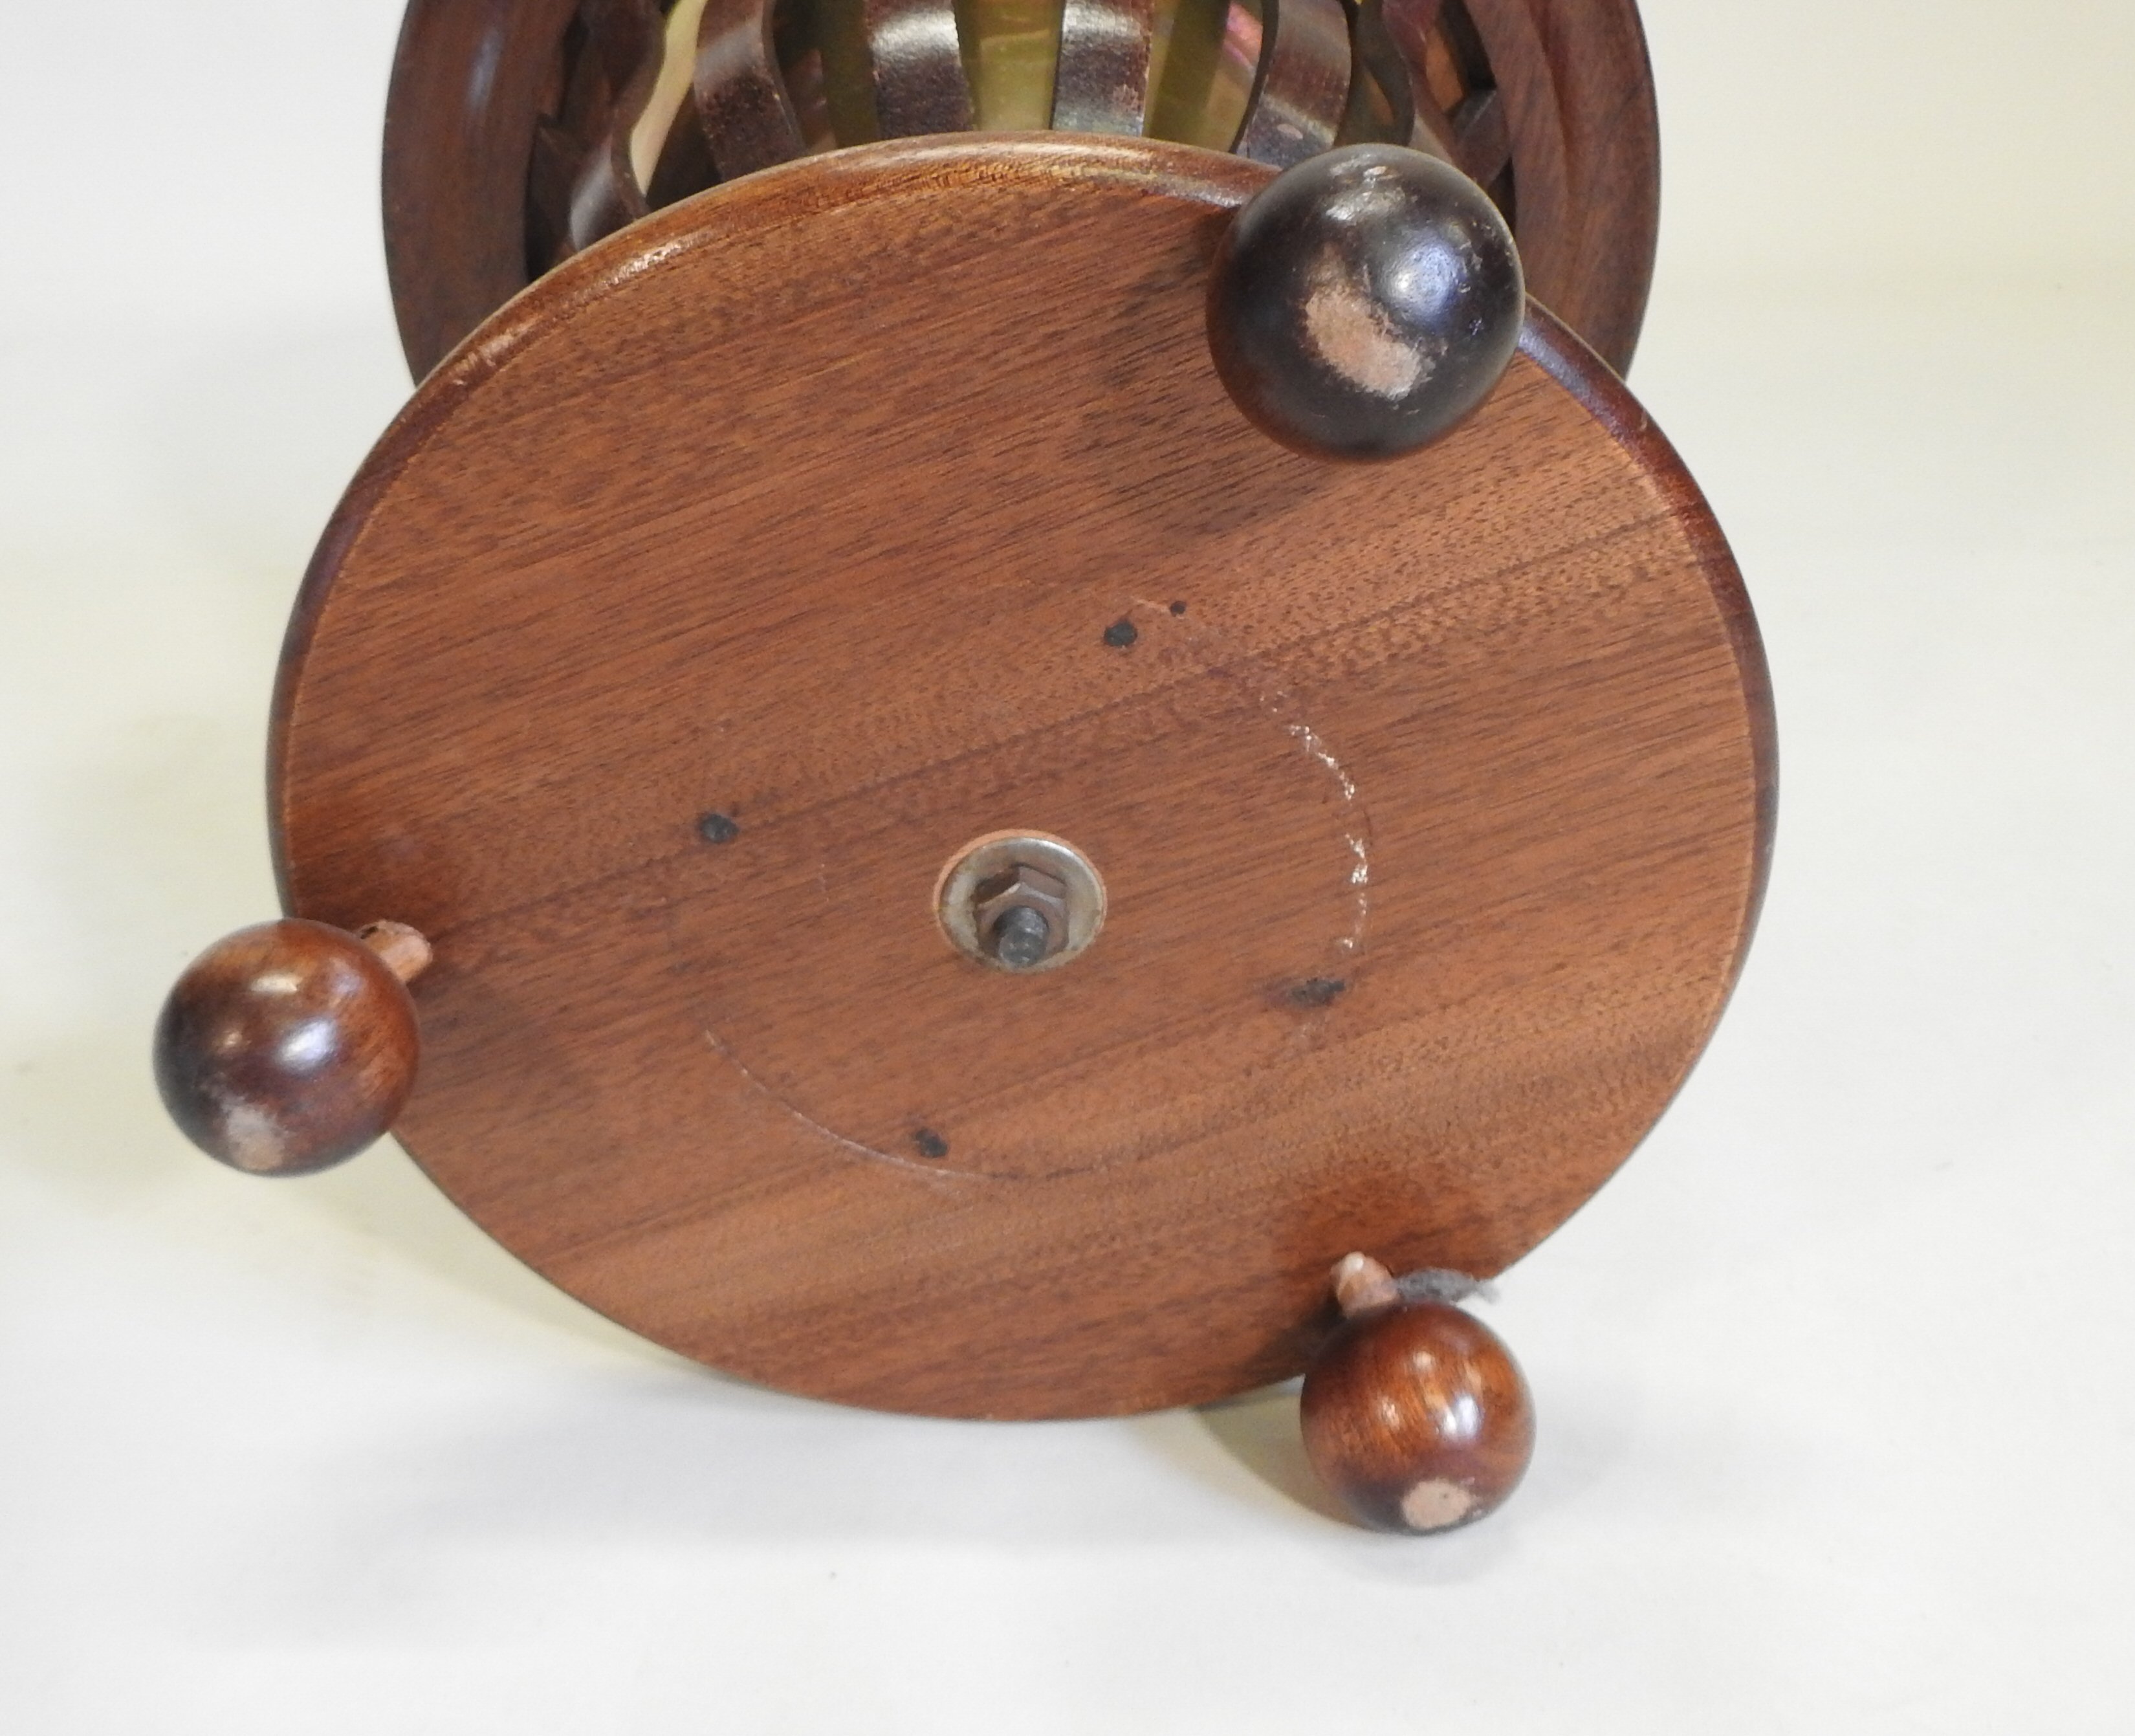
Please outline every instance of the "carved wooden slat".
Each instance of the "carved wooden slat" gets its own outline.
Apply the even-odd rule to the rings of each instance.
[[[1458,143],[1447,117],[1426,99],[1416,104],[1412,128],[1407,142],[1411,148],[1440,158],[1450,162],[1457,162]]]
[[[536,123],[529,170],[525,219],[528,264],[536,274],[550,269],[574,250],[569,239],[571,192],[584,151],[582,143],[554,122],[545,119]]]
[[[1445,112],[1474,93],[1494,89],[1503,114],[1510,177],[1492,176],[1507,193],[1531,289],[1618,367],[1628,364],[1644,303],[1657,228],[1657,133],[1649,74],[1634,0],[1382,0],[1381,15],[1412,80],[1426,61],[1440,73],[1438,99],[1415,99],[1411,143],[1457,160],[1462,146]],[[412,367],[420,376],[478,321],[568,251],[568,197],[588,135],[563,128],[557,84],[579,52],[578,0],[410,0],[389,104],[385,174],[387,250],[398,318]],[[999,35],[1019,63],[1010,80],[976,73],[981,88],[1013,86],[1014,101],[996,100],[990,125],[1150,131],[1221,150],[1235,144],[1263,33],[1255,9],[1241,0],[1199,39],[1191,82],[1206,100],[1198,122],[1180,88],[1152,92],[1140,7],[1078,0],[1065,63],[1075,82],[1056,104],[1051,86],[1053,34],[1040,0],[1019,0],[1011,30],[980,22],[976,48],[982,61]],[[787,44],[800,54],[792,76],[805,89],[815,62],[819,125],[804,132],[763,36],[767,19],[745,0],[721,0],[740,39],[714,58],[709,89],[726,99],[700,127],[724,137],[729,174],[878,134],[859,0],[822,0],[819,37]],[[707,183],[711,166],[685,160],[693,121],[680,116],[646,193],[656,206]],[[1495,139],[1482,133],[1468,141],[1468,162],[1489,171]],[[1372,32],[1362,27],[1358,56],[1372,53]]]
[[[579,250],[648,213],[650,206],[629,167],[626,141],[612,138],[587,154],[572,187],[568,218],[570,250]]]
[[[1063,12],[1059,61],[1055,80],[1053,126],[1063,131],[1135,135],[1142,133],[1149,94],[1148,83],[1154,21],[1152,0],[1068,0]]]
[[[699,118],[720,178],[731,179],[803,155],[806,145],[799,120],[779,69],[773,39],[772,0],[708,0],[700,27],[694,81]]]
[[[647,212],[648,204],[631,159],[631,133],[654,90],[661,64],[662,17],[657,0],[581,0],[576,22],[583,39],[569,65],[556,117],[537,124],[527,187],[530,247],[543,269]]]
[[[719,177],[698,114],[693,86],[685,99],[666,138],[646,189],[648,203],[656,209],[714,185]]]
[[[1379,0],[1377,9],[1384,31],[1400,55],[1411,80],[1417,108],[1432,106],[1428,91],[1423,88],[1421,68],[1424,66],[1428,39],[1436,25],[1445,0]]]
[[[1351,58],[1348,19],[1340,0],[1267,0],[1266,34],[1258,89],[1235,149],[1237,154],[1281,168],[1331,147],[1343,119],[1350,85]]]
[[[628,138],[632,174],[655,208],[709,185],[717,177],[695,112],[694,80],[697,45],[705,0],[672,0],[667,9],[651,91],[638,109]]]
[[[1454,162],[1470,178],[1488,189],[1512,162],[1512,149],[1504,103],[1498,90],[1490,89],[1475,92],[1449,118],[1455,139]]]
[[[950,0],[864,0],[863,13],[881,135],[885,138],[967,130],[973,124],[972,97],[962,62],[954,7]]]
[[[1410,68],[1387,22],[1383,0],[1359,0],[1352,14],[1353,74],[1350,101],[1339,143],[1378,141],[1409,143],[1416,124],[1415,87]],[[1368,80],[1385,107],[1382,120],[1361,93]]]

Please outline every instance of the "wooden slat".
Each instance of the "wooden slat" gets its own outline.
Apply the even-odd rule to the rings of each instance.
[[[881,136],[887,138],[966,130],[973,124],[973,99],[962,62],[955,10],[951,0],[864,0],[863,13]]]
[[[1408,65],[1386,21],[1383,0],[1359,0],[1352,14],[1353,75],[1349,116],[1346,116],[1341,143],[1360,142],[1369,139],[1408,143],[1416,123],[1415,83]],[[1382,126],[1368,129],[1361,124],[1368,110],[1368,102],[1359,100],[1360,70],[1386,104]]]
[[[1152,0],[1068,0],[1063,12],[1059,63],[1055,81],[1053,124],[1056,129],[1095,133],[1137,134],[1142,133],[1148,99],[1148,79],[1154,22]]]
[[[1488,89],[1470,95],[1449,118],[1454,135],[1454,162],[1466,175],[1484,187],[1489,187],[1512,162],[1512,148],[1504,104],[1498,90]]]
[[[1350,83],[1351,55],[1347,15],[1339,0],[1266,0],[1267,16],[1260,78],[1255,97],[1235,149],[1237,154],[1278,167],[1286,167],[1331,147],[1343,119]]]
[[[802,130],[776,60],[771,0],[708,0],[700,27],[695,80],[698,113],[717,170],[722,180],[729,180],[804,154]]]
[[[1445,0],[1380,0],[1377,8],[1384,29],[1409,70],[1417,106],[1433,106],[1422,80],[1426,42],[1438,20]]]

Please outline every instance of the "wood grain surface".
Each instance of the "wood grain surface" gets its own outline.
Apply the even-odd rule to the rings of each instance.
[[[1206,268],[1231,211],[1269,177],[1247,161],[1136,140],[1032,137],[892,142],[784,165],[660,212],[562,266],[487,325],[427,381],[355,481],[307,575],[281,671],[273,759],[277,860],[291,911],[339,924],[388,913],[427,933],[423,1078],[397,1131],[438,1185],[508,1249],[605,1314],[686,1355],[789,1390],[915,1412],[1031,1417],[1135,1411],[1208,1399],[1297,1371],[1329,1325],[1325,1273],[1348,1249],[1489,1275],[1533,1247],[1619,1165],[1677,1090],[1723,1008],[1755,915],[1773,818],[1771,715],[1753,620],[1721,536],[1678,459],[1605,367],[1538,309],[1498,394],[1450,439],[1397,464],[1316,463],[1256,434],[1224,395],[1202,335]],[[960,957],[929,905],[942,868],[976,836],[1011,827],[1058,834],[1088,853],[1108,888],[1104,933],[1064,968],[1019,977]]]

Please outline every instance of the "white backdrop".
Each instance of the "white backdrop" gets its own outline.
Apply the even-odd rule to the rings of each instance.
[[[2113,3],[1656,0],[1647,8],[1667,148],[1662,266],[1634,385],[1687,455],[1732,535],[1766,628],[1783,726],[1781,842],[1764,929],[1733,1012],[1683,1099],[1619,1179],[1508,1278],[1495,1315],[1537,1386],[1544,1433],[1527,1488],[1487,1525],[1435,1544],[1372,1537],[1330,1522],[1300,1481],[1289,1395],[1124,1423],[994,1428],[854,1414],[739,1387],[652,1351],[547,1289],[470,1229],[392,1147],[303,1186],[261,1186],[195,1159],[162,1123],[146,1071],[147,1031],[169,977],[208,938],[271,909],[259,771],[274,652],[295,577],[341,484],[404,393],[375,240],[375,137],[397,0],[56,8],[10,0],[0,342],[0,1729],[41,1733],[1271,1730],[2069,1732],[2125,1730],[2135,1696],[2132,1348],[2135,1348],[2135,10]]]

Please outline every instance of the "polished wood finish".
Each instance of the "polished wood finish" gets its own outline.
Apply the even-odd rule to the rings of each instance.
[[[339,924],[392,909],[433,937],[423,1082],[396,1130],[441,1186],[511,1250],[589,1304],[680,1352],[789,1389],[893,1409],[1011,1417],[1140,1410],[1207,1399],[1299,1370],[1317,1338],[1328,1263],[1349,1248],[1489,1275],[1530,1249],[1614,1171],[1676,1091],[1721,1011],[1755,917],[1772,814],[1770,715],[1754,623],[1721,535],[1678,461],[1608,370],[1539,309],[1498,393],[1450,439],[1393,466],[1332,466],[1283,451],[1238,415],[1208,360],[1202,304],[1213,251],[1266,169],[1184,147],[1048,135],[888,143],[790,163],[654,216],[558,269],[424,385],[344,499],[304,585],[277,697],[272,813],[288,908]],[[1063,968],[1019,977],[961,957],[935,920],[937,877],[974,837],[1005,828],[1052,832],[1087,853],[1108,891],[1104,932]]]
[[[1473,1523],[1498,1507],[1522,1481],[1534,1449],[1535,1419],[1532,1397],[1518,1365],[1497,1335],[1465,1311],[1443,1302],[1387,1301],[1382,1293],[1368,1295],[1314,1359],[1300,1392],[1300,1417],[1306,1454],[1322,1482],[1362,1521],[1381,1530],[1433,1533]]]
[[[577,130],[587,137],[571,178],[566,225],[570,251],[580,250],[649,212],[650,204],[632,159],[632,133],[651,97],[661,64],[662,12],[656,0],[583,0],[580,12],[588,32],[588,51],[579,56],[577,82],[597,93],[579,95]]]
[[[797,70],[781,68],[767,0],[715,0],[704,9],[695,98],[675,125],[650,186],[628,173],[614,136],[556,114],[567,41],[579,56],[608,54],[614,1],[574,0],[412,0],[389,103],[385,180],[388,252],[404,344],[415,373],[425,373],[480,320],[577,243],[634,216],[633,190],[655,207],[708,183],[787,160],[822,143],[810,126],[826,124],[845,144],[920,124],[876,112],[859,3],[815,6],[810,14],[818,41]],[[1514,222],[1532,291],[1622,371],[1630,359],[1646,298],[1658,218],[1658,145],[1651,83],[1634,0],[1382,0],[1358,15],[1354,41],[1387,105],[1351,78],[1347,109],[1333,69],[1349,47],[1310,21],[1332,19],[1324,0],[1298,0],[1267,40],[1240,7],[1219,57],[1262,49],[1256,85],[1261,99],[1235,133],[1195,141],[1280,162],[1339,122],[1345,139],[1406,138],[1448,157],[1492,192]],[[1053,111],[1054,125],[1126,134],[1189,121],[1151,87],[1150,0],[1077,0],[1068,7]],[[938,52],[929,58],[927,115],[949,114],[956,72]],[[1207,75],[1215,44],[1196,40],[1181,69]]]
[[[404,1105],[415,1079],[419,1044],[415,1011],[404,983],[428,963],[428,948],[419,932],[399,924],[371,924],[375,944],[332,926],[288,919],[249,927],[220,940],[191,963],[171,992],[157,1023],[153,1047],[154,1073],[166,1107],[192,1142],[221,1161],[252,1174],[286,1176],[315,1172],[353,1156],[384,1134]]]

